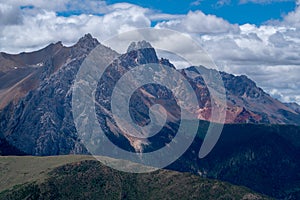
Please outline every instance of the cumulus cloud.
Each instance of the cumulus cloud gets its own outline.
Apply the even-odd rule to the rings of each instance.
[[[206,15],[202,12],[201,11],[197,11],[193,12],[191,11],[185,16],[181,17],[177,19],[170,20],[161,22],[156,25],[156,28],[167,28],[185,32],[194,33],[208,34],[215,33],[220,33],[237,32],[239,31],[239,27],[237,25],[233,25],[221,18],[219,18],[213,15]]]
[[[241,65],[262,65],[260,64],[269,65],[296,65],[300,64],[299,52],[297,51],[300,47],[297,35],[299,33],[298,30],[286,27],[279,27],[265,26],[257,27],[253,25],[244,25],[240,27],[241,32],[238,34],[232,34],[207,36],[203,36],[200,38],[201,42],[217,61],[228,61],[234,64]]]
[[[101,41],[121,32],[131,30],[136,28],[149,27],[151,22],[145,14],[148,10],[143,8],[129,4],[115,4],[111,6],[107,6],[107,13],[101,16],[88,14],[73,15],[68,17],[58,16],[56,12],[42,9],[21,10],[22,18],[22,22],[17,25],[15,25],[17,21],[9,24],[7,20],[0,32],[0,51],[4,51],[12,53],[17,53],[21,51],[31,51],[42,47],[52,42],[61,41],[68,45],[72,44],[78,40],[82,36],[86,33],[91,33]],[[42,6],[42,0],[39,4],[35,4]],[[9,18],[9,13],[5,15]]]
[[[297,1],[297,6],[295,10],[295,11],[288,13],[286,17],[285,15],[284,22],[283,20],[282,24],[291,26],[296,28],[300,28],[300,1]]]

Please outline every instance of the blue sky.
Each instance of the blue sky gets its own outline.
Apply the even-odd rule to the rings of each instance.
[[[295,9],[296,5],[295,1],[291,0],[287,0],[269,1],[268,0],[243,2],[236,0],[197,0],[199,1],[191,0],[129,0],[125,1],[121,0],[108,0],[107,2],[111,4],[115,3],[126,2],[142,6],[148,8],[160,11],[163,13],[176,14],[185,14],[190,11],[200,10],[206,14],[212,14],[227,20],[231,23],[235,23],[242,24],[249,23],[259,25],[264,23],[270,20],[280,20],[285,15]]]

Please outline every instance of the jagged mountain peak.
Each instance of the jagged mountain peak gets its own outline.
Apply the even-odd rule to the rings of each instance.
[[[135,64],[139,64],[158,63],[159,61],[155,49],[152,47],[150,43],[144,40],[143,41],[133,42],[129,45],[128,49],[126,54],[124,54],[125,58],[125,61],[128,57],[130,59],[128,60],[133,60]]]
[[[89,33],[86,34],[81,38],[79,40],[74,46],[79,46],[84,48],[88,48],[90,47],[94,48],[96,46],[100,44],[100,42]]]
[[[135,51],[140,49],[153,48],[150,43],[144,40],[136,42],[132,42],[129,46],[127,50],[127,52]]]
[[[94,38],[93,37],[90,33],[88,33],[86,34],[78,40],[80,41],[79,42],[87,41],[91,41],[96,39]]]

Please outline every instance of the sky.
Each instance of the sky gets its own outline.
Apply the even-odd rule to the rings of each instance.
[[[204,14],[212,14],[225,19],[232,23],[244,24],[245,23],[251,23],[259,25],[271,19],[280,19],[289,12],[295,10],[295,1],[291,0],[279,0],[275,1],[267,0],[175,0],[153,0],[149,1],[141,0],[136,1],[132,0],[126,1],[134,4],[144,7],[170,14],[185,14],[191,11],[201,10]],[[121,0],[109,0],[108,3],[119,3],[124,2]]]
[[[257,83],[257,85],[276,98],[284,102],[296,102],[300,104],[300,1],[286,0],[172,0],[131,1],[109,0],[105,1],[93,0],[0,0],[0,51],[14,53],[37,50],[53,42],[61,41],[66,45],[72,45],[86,33],[90,33],[100,41],[104,41],[114,35],[134,29],[151,27],[159,29],[167,28],[188,34],[206,50],[216,63],[220,70],[237,75],[245,74]]]

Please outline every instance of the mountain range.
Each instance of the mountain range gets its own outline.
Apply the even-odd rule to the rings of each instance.
[[[76,130],[72,113],[72,86],[81,65],[93,49],[100,47],[108,57],[118,56],[118,62],[112,62],[105,71],[98,84],[95,97],[97,103],[96,112],[101,128],[106,131],[106,135],[116,144],[125,150],[143,153],[155,150],[169,142],[176,134],[180,118],[180,108],[176,103],[176,99],[170,90],[160,85],[149,84],[139,88],[131,97],[130,106],[131,115],[137,124],[144,125],[149,123],[149,106],[158,103],[166,107],[168,120],[158,136],[137,142],[137,139],[125,133],[123,129],[117,126],[111,112],[110,100],[114,87],[118,81],[125,73],[138,66],[151,63],[169,67],[175,70],[175,66],[166,58],[158,58],[155,49],[148,43],[144,41],[130,43],[127,53],[121,54],[101,44],[88,33],[74,45],[70,47],[63,46],[61,42],[55,43],[35,52],[13,55],[5,53],[0,53],[0,150],[2,155],[31,155],[40,156],[74,154],[88,154],[89,152],[81,142]],[[259,192],[278,198],[299,198],[300,162],[299,130],[300,120],[299,104],[285,104],[273,98],[259,87],[245,75],[237,76],[201,66],[187,66],[187,68],[176,70],[187,80],[194,90],[198,100],[199,106],[198,110],[191,109],[191,114],[199,121],[200,127],[194,142],[183,156],[166,168],[178,171],[189,172],[246,186]],[[207,126],[212,108],[210,94],[202,76],[215,74],[220,73],[226,90],[227,104],[225,126],[223,133],[214,150],[203,160],[199,159],[197,154],[204,138],[203,133]]]
[[[94,48],[101,44],[88,33],[72,47],[64,47],[61,42],[51,44],[43,49],[35,52],[12,55],[1,53],[0,61],[1,65],[0,77],[1,85],[0,96],[1,122],[0,126],[1,134],[11,144],[27,154],[36,155],[46,155],[76,153],[85,153],[85,149],[78,142],[71,111],[71,89],[77,72],[83,61]],[[227,97],[226,123],[252,123],[275,124],[291,124],[298,125],[300,121],[299,113],[291,107],[280,102],[266,93],[246,76],[235,76],[221,71]],[[128,52],[120,56],[117,70],[113,63],[106,71],[106,76],[111,76],[108,82],[102,81],[98,88],[105,87],[106,96],[98,90],[96,99],[106,110],[110,104],[102,105],[112,92],[113,86],[121,76],[131,69],[139,65],[150,63],[162,64],[175,68],[166,58],[158,59],[155,51],[149,43],[146,49],[132,50],[132,43]],[[134,96],[131,110],[141,123],[147,123],[147,109],[146,105],[151,105],[155,101],[166,99],[165,104],[169,104],[168,114],[175,124],[178,118],[179,109],[171,92],[164,87],[150,85],[142,89]],[[209,92],[202,77],[205,73],[214,73],[214,71],[200,66],[201,74],[193,66],[180,71],[192,86],[199,100],[199,110],[192,110],[199,120],[210,121],[211,104]],[[99,107],[98,112],[99,118],[111,118]],[[125,135],[119,128],[110,128],[116,130],[114,134]],[[105,47],[106,52],[113,55],[117,53],[109,48]],[[113,119],[109,119],[112,123],[113,124]],[[130,141],[130,137],[125,139]]]

